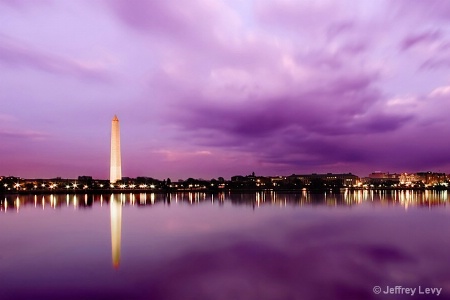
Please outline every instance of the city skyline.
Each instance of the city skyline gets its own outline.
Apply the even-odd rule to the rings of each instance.
[[[445,141],[450,132],[446,112],[450,107],[450,80],[449,31],[450,3],[434,0],[425,3],[402,0],[390,1],[277,1],[217,1],[195,0],[181,11],[175,1],[141,1],[131,6],[122,0],[62,2],[49,0],[37,1],[0,1],[0,90],[0,175],[30,178],[74,178],[80,175],[108,178],[110,116],[119,113],[122,121],[122,149],[123,177],[149,176],[156,178],[213,178],[255,173],[261,176],[318,173],[351,173],[361,176],[376,171],[395,173],[429,171],[450,173],[450,145]]]
[[[134,178],[124,177],[119,181],[112,183],[108,180],[95,178],[88,176],[80,176],[76,179],[63,178],[41,179],[31,179],[0,176],[0,193],[75,193],[79,192],[88,193],[98,193],[110,191],[123,192],[141,192],[162,193],[202,191],[215,193],[229,191],[319,191],[366,190],[370,189],[399,190],[449,190],[450,174],[435,172],[396,173],[374,172],[363,178],[351,173],[295,174],[284,176],[259,176],[254,173],[247,175],[235,175],[229,179],[222,177],[209,179],[193,178],[173,180],[169,178],[163,180],[150,177],[138,177]]]

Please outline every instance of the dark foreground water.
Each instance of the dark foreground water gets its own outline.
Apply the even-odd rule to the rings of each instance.
[[[359,192],[337,194],[280,194],[270,193],[213,195],[200,193],[173,194],[169,196],[152,194],[7,196],[0,199],[0,299],[218,299],[450,299],[450,212],[447,192]]]

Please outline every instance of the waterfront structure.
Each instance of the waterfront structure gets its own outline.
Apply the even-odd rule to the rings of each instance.
[[[412,185],[420,181],[419,180],[419,179],[415,173],[403,173],[401,174],[400,175],[400,184],[408,186]]]
[[[116,114],[112,120],[111,135],[111,139],[110,174],[110,182],[115,183],[122,179],[121,164],[120,138],[120,130],[119,121]]]
[[[291,182],[298,181],[305,185],[309,185],[318,181],[326,183],[331,183],[337,186],[347,187],[348,186],[354,186],[359,185],[360,181],[359,177],[351,173],[336,173],[338,174],[333,173],[319,174],[314,173],[310,174],[296,175],[295,174],[288,176],[287,180]]]
[[[428,171],[430,172],[405,173],[400,174],[400,183],[407,186],[416,185],[421,186],[421,185],[426,187],[429,186],[440,185],[447,182],[448,181],[445,173],[440,173],[434,172]]]
[[[417,172],[416,175],[420,182],[421,182],[427,186],[428,185],[435,185],[440,184],[446,181],[446,175],[445,173],[429,172],[431,171],[427,172]]]
[[[396,173],[382,172],[377,171],[372,173],[367,177],[362,180],[366,184],[380,185],[381,184],[396,185],[400,184],[401,179],[401,175]]]

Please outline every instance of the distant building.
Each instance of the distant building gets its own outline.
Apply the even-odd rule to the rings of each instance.
[[[232,176],[231,179],[232,182],[242,182],[246,181],[246,177],[239,175],[235,175],[237,176]]]
[[[370,174],[369,174],[368,178],[364,179],[365,183],[377,185],[383,184],[387,184],[391,185],[400,183],[400,175],[395,173],[383,172],[374,172]]]
[[[442,183],[446,181],[446,175],[445,173],[425,172],[420,172],[416,173],[416,175],[417,179],[426,185],[434,185]]]
[[[312,173],[314,174],[300,175],[296,175],[294,174],[288,177],[288,180],[293,181],[300,181],[303,185],[308,185],[315,181],[322,181],[326,183],[334,183],[338,185],[345,186],[350,186],[359,185],[360,181],[359,177],[351,173],[343,173],[335,174],[331,173],[321,174]]]
[[[80,182],[84,182],[82,183],[87,182],[85,183],[90,182],[88,183],[92,182],[93,179],[92,176],[78,176],[78,181]]]
[[[427,172],[419,172],[415,173],[402,173],[400,176],[400,183],[408,186],[411,185],[419,184],[426,185],[435,185],[443,183],[447,181],[447,177],[445,173]]]
[[[404,173],[400,174],[400,184],[405,185],[412,185],[418,182],[419,180],[415,173]]]

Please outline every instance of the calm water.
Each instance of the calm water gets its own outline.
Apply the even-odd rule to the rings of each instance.
[[[450,299],[450,212],[448,192],[366,192],[334,194],[280,194],[270,193],[213,195],[200,193],[173,194],[169,196],[152,194],[9,196],[0,199],[0,299],[237,299]],[[385,295],[386,287],[416,288],[414,298],[400,290]],[[425,293],[427,288],[442,288],[439,296]],[[381,286],[381,295],[374,294],[373,286]]]

